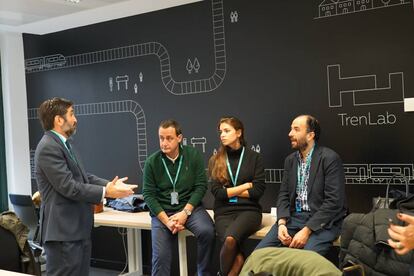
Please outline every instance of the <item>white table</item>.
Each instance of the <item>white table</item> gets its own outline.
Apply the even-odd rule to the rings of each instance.
[[[117,211],[106,207],[102,213],[95,214],[95,226],[122,227],[127,229],[127,239],[128,261],[129,272],[139,271],[143,275],[142,260],[142,251],[141,230],[151,230],[151,217],[149,216],[149,212],[144,212],[132,213]],[[185,230],[178,233],[179,266],[181,276],[188,276],[187,261],[186,237],[192,235],[191,231]],[[262,224],[261,229],[251,236],[252,239],[262,239],[267,233],[275,222],[276,218],[268,213],[263,213]],[[212,210],[208,210],[209,215],[213,218],[214,214]]]
[[[139,271],[143,275],[142,260],[142,251],[141,230],[151,230],[151,217],[149,216],[149,212],[144,212],[132,213],[117,211],[110,208],[105,208],[103,213],[95,214],[95,226],[122,227],[127,229],[127,239],[128,261],[129,272]]]
[[[26,276],[31,274],[17,273],[19,272],[8,271],[0,269],[0,275],[3,276],[23,276],[25,275]]]

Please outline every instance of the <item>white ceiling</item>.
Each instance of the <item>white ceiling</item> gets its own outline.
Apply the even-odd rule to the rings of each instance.
[[[65,0],[0,0],[0,31],[39,34],[44,34],[87,25],[115,19],[144,13],[176,6],[200,1],[202,0],[81,0],[78,4]]]

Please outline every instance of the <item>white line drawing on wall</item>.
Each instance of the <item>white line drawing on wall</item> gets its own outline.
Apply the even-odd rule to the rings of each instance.
[[[265,183],[272,184],[278,184],[282,183],[283,173],[283,169],[265,169]]]
[[[260,153],[260,149],[261,151],[260,146],[258,143],[256,146],[254,145],[251,146],[251,150],[256,151],[258,153]]]
[[[238,12],[236,11],[231,11],[230,13],[230,17],[231,23],[237,23],[238,21]]]
[[[188,58],[186,68],[188,72],[188,74],[191,74],[192,73],[193,65],[190,59],[191,58]]]
[[[414,184],[414,164],[382,164],[374,163],[372,164],[343,164],[345,176],[345,184],[388,184],[391,180],[391,184],[404,184],[407,180],[410,184]],[[283,169],[265,169],[265,183],[272,184],[281,184],[283,177]]]
[[[188,145],[187,140],[188,139],[184,137],[182,140],[182,144],[185,146],[187,146]]]
[[[198,73],[200,66],[200,64],[197,58],[197,57],[194,59],[194,63],[193,61],[192,63],[189,57],[187,61],[186,69],[188,72],[188,74],[191,74],[193,69],[194,69],[195,73]]]
[[[25,64],[26,72],[32,72],[42,70],[47,70],[58,69],[65,66],[66,64],[66,58],[61,54],[53,54],[55,55],[50,55],[41,57],[37,57],[28,59],[25,60]]]
[[[36,179],[36,174],[34,158],[35,154],[35,150],[31,149],[30,150],[30,159],[31,175],[31,179]]]
[[[318,6],[318,16],[313,19],[319,19],[329,17],[344,15],[378,9],[409,4],[412,3],[408,0],[323,0]]]
[[[113,90],[113,79],[114,78],[110,77],[108,79],[109,89],[111,93]]]
[[[48,70],[68,68],[112,61],[143,56],[154,55],[158,57],[160,63],[161,75],[161,79],[165,88],[171,93],[175,95],[181,95],[211,92],[218,88],[224,80],[226,73],[226,57],[225,42],[224,11],[223,0],[212,0],[213,45],[214,49],[214,60],[215,68],[214,72],[209,78],[185,81],[177,81],[172,77],[171,68],[170,56],[165,46],[158,42],[150,42],[109,49],[64,57],[60,55],[66,62],[58,66],[54,64],[52,67],[45,66],[44,59],[47,57],[39,57],[27,59],[25,65],[26,74],[39,72]]]
[[[200,64],[197,58],[198,57],[196,57],[193,64],[193,67],[195,71],[195,73],[198,73],[200,66]]]
[[[125,90],[128,90],[128,86],[129,76],[127,75],[123,75],[121,76],[116,76],[115,81],[116,79],[117,87],[118,91],[120,91],[121,82],[122,83],[124,83]]]
[[[207,143],[207,139],[204,137],[192,137],[190,140],[191,143],[193,147],[196,147],[196,145],[201,145],[202,147],[202,152],[205,153],[205,144]]]
[[[393,184],[400,184],[404,183],[405,179],[409,180],[413,180],[414,166],[413,164],[372,164],[343,164],[345,174],[346,184],[387,184],[391,179]],[[403,177],[394,177],[397,175],[401,175]]]
[[[126,100],[122,101],[118,101],[95,103],[91,103],[75,105],[74,106],[76,116],[85,116],[98,115],[109,114],[128,113],[132,113],[136,120],[137,142],[138,160],[141,170],[143,171],[145,161],[147,157],[147,143],[146,124],[146,120],[144,111],[140,105],[136,102],[131,100]],[[38,108],[29,108],[28,111],[28,120],[38,119]]]
[[[353,104],[355,106],[403,103],[404,101],[404,76],[403,72],[398,72],[388,73],[388,86],[384,87],[378,87],[376,75],[363,75],[347,77],[342,76],[341,71],[341,66],[337,64],[327,66],[327,82],[329,107],[342,107],[342,103],[343,95],[347,93],[352,94]]]

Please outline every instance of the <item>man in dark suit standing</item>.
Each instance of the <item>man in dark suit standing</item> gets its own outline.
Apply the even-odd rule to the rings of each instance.
[[[345,184],[343,165],[339,155],[331,149],[317,145],[321,130],[318,120],[309,115],[301,115],[293,120],[289,134],[292,149],[297,150],[285,159],[283,179],[280,188],[277,205],[277,215],[278,219],[264,239],[260,242],[257,248],[262,248],[272,246],[283,246],[293,248],[302,248],[315,251],[322,255],[326,254],[335,239],[339,236],[343,219],[346,213]]]
[[[118,198],[133,194],[133,189],[138,186],[123,183],[128,178],[120,178],[116,177],[110,182],[86,172],[79,156],[67,139],[76,132],[77,121],[75,116],[72,102],[61,98],[53,98],[41,103],[39,110],[39,117],[45,132],[36,149],[35,155],[36,177],[38,186],[42,199],[40,215],[41,224],[41,241],[44,247],[47,258],[47,276],[58,275],[88,276],[90,263],[91,249],[91,232],[93,225],[93,204],[101,203],[104,197]]]

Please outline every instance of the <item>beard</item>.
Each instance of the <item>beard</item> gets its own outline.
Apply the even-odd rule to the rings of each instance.
[[[304,139],[296,140],[298,139],[294,140],[293,141],[297,143],[294,145],[292,145],[292,149],[301,151],[302,150],[306,149],[308,146],[308,142]],[[290,141],[292,142],[292,140]]]
[[[77,124],[75,123],[71,126],[70,127],[69,123],[67,123],[66,131],[65,129],[64,131],[68,138],[69,137],[73,135],[76,134]]]
[[[72,136],[72,135],[76,134],[76,127],[73,127],[71,128],[65,132],[68,137]]]

